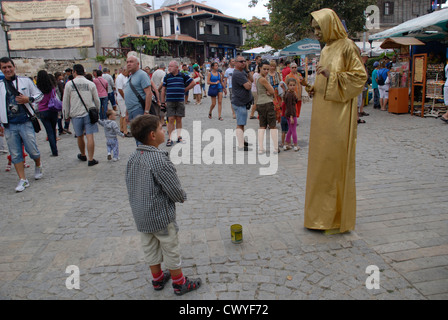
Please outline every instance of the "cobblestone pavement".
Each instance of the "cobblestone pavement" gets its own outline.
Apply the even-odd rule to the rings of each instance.
[[[364,109],[370,114],[359,127],[357,149],[357,222],[355,231],[337,235],[328,235],[303,228],[303,216],[311,103],[305,103],[299,123],[299,152],[280,152],[278,172],[274,175],[263,176],[259,174],[260,164],[178,164],[177,169],[189,201],[177,206],[184,274],[188,276],[199,276],[204,282],[200,289],[179,298],[174,295],[170,285],[159,293],[152,290],[148,266],[144,261],[127,197],[124,176],[126,160],[135,147],[134,139],[120,139],[121,161],[108,162],[103,129],[95,137],[97,166],[91,167],[75,158],[78,152],[74,136],[63,135],[58,143],[60,156],[52,159],[44,131],[37,135],[44,166],[44,178],[36,182],[33,178],[34,167],[26,169],[32,185],[20,194],[13,191],[18,180],[14,171],[4,172],[6,157],[2,156],[0,178],[1,193],[0,252],[0,299],[186,299],[190,300],[241,299],[448,299],[448,139],[448,125],[437,119],[390,114],[369,108]],[[235,129],[228,98],[224,99],[223,113],[224,121],[218,121],[216,108],[211,120],[207,118],[210,98],[206,98],[200,106],[189,103],[184,126],[191,134],[193,121],[201,121],[202,132],[215,127],[224,135],[224,129]],[[366,267],[374,264],[380,271],[380,289],[366,289]],[[80,289],[66,289],[66,279],[71,275],[65,271],[68,265],[78,266],[80,271]],[[244,241],[239,246],[230,242],[230,226],[236,223],[242,224]],[[258,120],[248,120],[248,128],[258,128]],[[201,138],[191,136],[188,143]],[[204,136],[202,148],[209,144]]]

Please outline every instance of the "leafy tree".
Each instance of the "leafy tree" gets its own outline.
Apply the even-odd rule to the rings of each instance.
[[[250,22],[246,21],[241,21],[246,27],[247,38],[243,49],[248,49],[261,46],[268,45],[276,49],[280,49],[284,47],[289,43],[287,35],[283,29],[279,29],[270,23],[267,25],[265,20],[259,19],[254,17]]]
[[[269,27],[256,30],[262,33],[257,33],[262,41],[274,41],[265,43],[277,48],[281,48],[277,44],[282,45],[291,43],[309,36],[312,32],[311,23],[311,13],[322,8],[329,8],[333,10],[337,13],[341,20],[344,20],[348,30],[349,36],[354,37],[356,33],[364,31],[365,21],[365,17],[364,12],[368,5],[375,4],[376,0],[274,0],[270,0],[266,5],[270,16],[270,22]],[[257,6],[259,0],[250,0],[249,7]]]

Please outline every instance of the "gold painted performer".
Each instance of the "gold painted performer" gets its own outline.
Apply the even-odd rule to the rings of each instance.
[[[308,87],[310,94],[314,96],[312,108],[305,204],[305,227],[310,229],[329,230],[334,233],[354,230],[356,217],[355,162],[355,152],[357,133],[357,97],[362,91],[367,78],[366,72],[357,47],[353,41],[349,39],[346,30],[336,13],[330,9],[323,9],[312,13],[314,32],[320,42],[326,43],[321,53],[316,79],[313,87]]]

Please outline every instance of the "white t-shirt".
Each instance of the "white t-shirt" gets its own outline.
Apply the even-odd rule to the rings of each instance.
[[[152,78],[151,80],[153,81],[157,89],[160,85],[162,83],[165,76],[166,76],[166,72],[161,69],[158,69],[153,73]]]
[[[228,79],[227,82],[229,88],[232,88],[232,78],[234,70],[234,68],[228,68],[225,72],[225,73],[224,77]]]
[[[124,93],[124,89],[128,81],[128,77],[126,77],[122,74],[121,73],[116,77],[115,86],[117,90],[117,100],[121,100],[120,101],[124,100],[118,90],[121,89]]]

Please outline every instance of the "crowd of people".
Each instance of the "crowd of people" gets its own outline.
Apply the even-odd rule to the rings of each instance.
[[[79,151],[77,158],[92,167],[99,162],[94,158],[95,148],[94,134],[98,132],[98,124],[102,125],[107,139],[108,160],[119,161],[118,136],[133,137],[128,128],[131,121],[141,114],[152,114],[159,117],[168,130],[166,146],[170,147],[175,143],[184,143],[182,136],[182,120],[185,116],[185,105],[190,103],[190,97],[192,92],[195,105],[200,105],[209,97],[208,119],[212,119],[217,104],[217,119],[223,122],[222,109],[223,99],[228,97],[231,101],[232,118],[237,120],[238,136],[242,136],[250,110],[249,119],[259,119],[259,153],[264,153],[264,136],[267,128],[274,142],[274,153],[280,152],[279,148],[299,150],[297,142],[297,120],[300,115],[303,77],[297,70],[297,64],[287,61],[278,66],[275,60],[263,61],[259,55],[252,61],[241,56],[221,61],[215,58],[200,65],[196,63],[188,64],[171,61],[167,68],[163,62],[154,68],[141,67],[137,58],[131,55],[124,66],[113,73],[107,68],[87,72],[82,65],[77,64],[63,72],[50,73],[41,69],[33,79],[16,75],[14,60],[2,57],[1,67],[5,76],[2,97],[6,98],[7,104],[2,115],[0,139],[0,152],[9,153],[7,171],[14,165],[20,179],[16,192],[22,191],[30,185],[22,167],[30,167],[24,160],[27,155],[39,164],[36,168],[36,176],[42,177],[40,154],[36,141],[35,134],[31,134],[32,119],[38,117],[45,130],[52,157],[57,157],[59,153],[57,145],[61,135],[75,135]],[[4,141],[4,132],[12,132],[11,128],[16,125],[23,125],[14,137],[14,143],[9,139],[7,151]],[[97,108],[98,122],[91,121],[91,111]],[[245,141],[240,141],[239,150],[251,150]],[[282,129],[281,142],[279,146],[277,124]],[[19,87],[27,89],[26,93],[16,91]],[[170,136],[175,129],[178,135],[175,139]],[[294,91],[294,100],[288,91]],[[118,116],[117,126],[112,125]],[[238,75],[234,85],[234,73]]]

